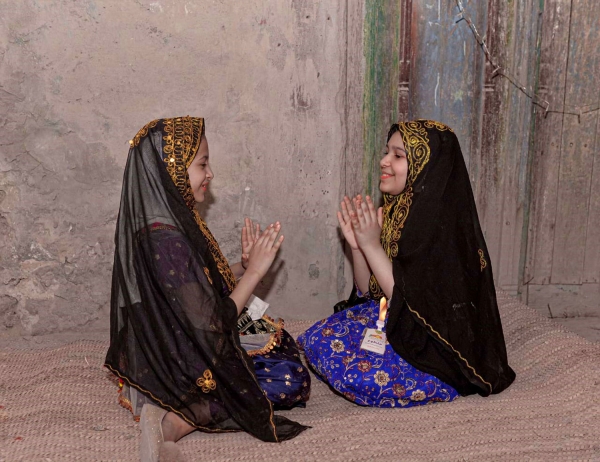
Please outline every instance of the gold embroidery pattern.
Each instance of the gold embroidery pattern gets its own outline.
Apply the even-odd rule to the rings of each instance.
[[[410,307],[407,302],[408,309],[420,319],[427,328],[438,337],[438,339],[444,343],[451,348],[473,373],[477,377],[485,384],[487,385],[491,394],[492,390],[492,385],[488,382],[484,380],[482,376],[477,373],[476,371],[469,363],[461,354],[458,350],[457,350],[436,331],[418,312]]]
[[[159,119],[150,122],[140,129],[133,139],[129,141],[131,147],[133,147],[138,146],[141,139],[142,138],[148,134],[149,129],[153,128],[158,124],[159,120]]]
[[[484,271],[482,270],[487,267],[487,261],[486,261],[484,253],[482,249],[479,249],[478,252],[480,259],[480,271]]]
[[[263,348],[256,349],[247,351],[248,356],[252,357],[254,356],[267,354],[271,351],[277,346],[281,344],[282,335],[283,335],[284,322],[281,318],[278,323],[272,318],[267,315],[263,315],[262,319],[263,319],[270,324],[276,328],[276,332],[272,333],[269,339]]]
[[[425,127],[430,128],[435,128],[439,130],[440,131],[449,131],[453,133],[454,133],[452,129],[446,125],[439,122],[430,120],[426,120],[424,123]]]
[[[195,208],[193,211],[196,221],[208,244],[209,250],[215,261],[219,272],[222,276],[229,290],[232,291],[236,286],[236,279],[229,265],[227,260],[220,249],[219,245],[210,231],[206,223]]]
[[[398,254],[398,242],[412,203],[413,191],[413,185],[416,179],[430,159],[430,150],[426,127],[430,121],[415,121],[405,123],[399,122],[399,130],[403,140],[407,154],[408,170],[407,183],[404,191],[399,196],[392,196],[384,193],[384,203],[383,212],[384,220],[381,235],[381,243],[391,261]],[[381,298],[384,294],[373,274],[369,282],[369,291],[374,298]]]
[[[203,377],[198,378],[196,381],[196,385],[201,388],[204,393],[208,393],[216,389],[216,381],[213,379],[211,371],[208,369],[203,372]]]
[[[208,268],[209,267],[204,267],[203,269],[206,276],[210,284],[213,285],[213,282],[211,277],[210,276],[210,272]]]
[[[115,369],[107,363],[103,364],[115,375],[127,382],[128,386],[135,388],[151,397],[157,402],[161,404],[161,407],[167,409],[176,414],[193,427],[211,433],[223,433],[238,432],[238,430],[216,429],[202,426],[195,423],[187,417],[180,411],[170,406],[162,401],[148,390],[145,389],[134,383],[128,378]],[[272,425],[274,429],[274,425],[271,418]],[[271,416],[272,414],[272,405],[271,407]]]
[[[177,118],[163,119],[163,128],[165,145],[163,146],[164,160],[168,172],[188,206],[191,209],[196,205],[189,181],[187,170],[194,158],[199,147],[204,129],[204,119],[186,116]]]

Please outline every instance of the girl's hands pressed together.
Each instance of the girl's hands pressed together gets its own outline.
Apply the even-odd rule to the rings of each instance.
[[[254,224],[251,219],[245,217],[245,224],[242,230],[242,235],[241,240],[242,248],[241,263],[243,268],[246,269],[248,268],[249,260],[249,256],[252,249],[254,245],[259,238],[260,234],[260,224]]]
[[[344,196],[344,199],[341,203],[341,211],[337,211],[337,217],[343,234],[345,239],[348,243],[352,250],[358,250],[358,244],[357,244],[352,225],[350,213],[353,211],[352,205],[348,196]]]
[[[252,246],[251,250],[248,257],[248,265],[246,273],[254,273],[261,278],[264,277],[271,266],[284,239],[283,235],[278,237],[281,227],[280,222],[269,225],[265,231],[261,234]]]
[[[355,211],[350,211],[351,224],[358,247],[365,251],[371,248],[381,247],[380,241],[381,229],[383,221],[382,207],[376,210],[370,196],[366,196],[366,201],[362,201],[362,195],[358,195],[353,199]]]

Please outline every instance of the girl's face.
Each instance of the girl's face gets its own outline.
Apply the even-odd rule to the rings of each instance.
[[[380,191],[392,195],[399,195],[405,189],[408,171],[408,165],[405,148],[403,142],[400,132],[395,132],[386,145],[386,152],[380,162],[381,173],[380,182]]]
[[[209,155],[208,144],[205,136],[203,136],[200,145],[196,154],[187,171],[195,201],[199,203],[205,201],[205,195],[209,182],[215,177],[209,165]]]

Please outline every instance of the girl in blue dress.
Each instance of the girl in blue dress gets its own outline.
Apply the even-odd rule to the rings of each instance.
[[[394,124],[389,131],[385,153],[381,161],[380,189],[384,198],[384,206],[376,210],[370,197],[344,198],[338,218],[344,236],[352,251],[355,288],[359,303],[315,324],[299,337],[298,342],[318,377],[347,399],[359,405],[381,407],[407,407],[441,401],[451,401],[462,395],[477,393],[483,396],[502,391],[511,384],[516,376],[508,364],[489,257],[478,219],[468,174],[456,136],[448,126],[428,120]],[[384,330],[388,341],[383,355],[360,348],[366,328],[375,328],[379,313],[379,299],[384,296],[390,299]]]

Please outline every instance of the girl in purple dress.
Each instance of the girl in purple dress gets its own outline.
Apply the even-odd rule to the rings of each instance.
[[[151,121],[132,139],[125,173],[116,233],[111,304],[111,340],[105,364],[121,381],[120,403],[140,417],[142,432],[141,461],[156,461],[161,457],[182,460],[174,442],[196,429],[208,432],[246,431],[265,441],[279,442],[294,437],[308,427],[274,414],[274,407],[288,408],[305,402],[309,397],[310,378],[300,359],[295,342],[283,328],[283,322],[264,317],[256,322],[245,313],[245,306],[255,287],[270,267],[283,240],[280,223],[270,224],[263,233],[248,220],[242,232],[242,261],[230,266],[194,204],[203,201],[213,175],[209,162],[209,151],[202,118],[181,117]]]

